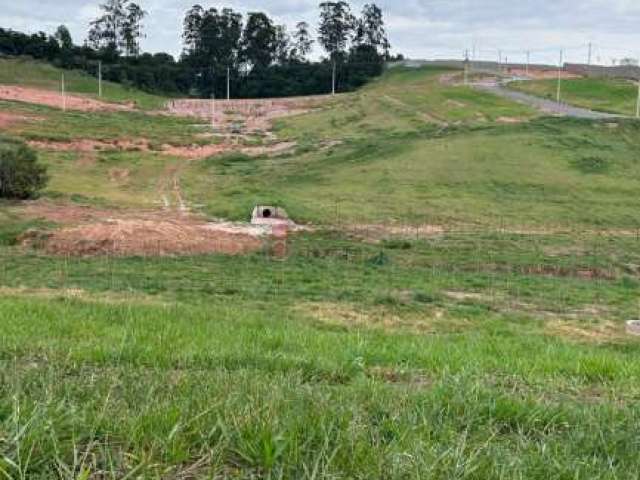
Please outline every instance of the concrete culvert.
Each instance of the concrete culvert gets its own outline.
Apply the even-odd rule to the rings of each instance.
[[[640,320],[633,320],[627,322],[627,332],[632,335],[636,336],[640,336]]]
[[[252,224],[257,225],[271,225],[280,224],[289,225],[291,222],[285,210],[279,207],[258,205],[254,209],[252,215]]]

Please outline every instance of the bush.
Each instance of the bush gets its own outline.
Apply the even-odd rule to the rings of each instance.
[[[4,141],[0,140],[0,198],[15,199],[27,199],[36,196],[40,190],[46,186],[48,179],[45,166],[39,164],[36,152],[23,143],[10,141]]]

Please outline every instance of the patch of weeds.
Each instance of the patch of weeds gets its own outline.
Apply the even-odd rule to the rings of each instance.
[[[585,174],[602,174],[606,173],[610,170],[611,162],[604,158],[597,156],[587,156],[577,159],[573,160],[571,163],[572,167],[576,169]]]
[[[90,203],[90,199],[84,195],[80,194],[71,194],[69,198],[72,202],[78,204],[82,204],[82,205]]]
[[[431,304],[437,302],[437,297],[429,293],[421,291],[415,291],[413,295],[413,300],[418,303],[427,304]]]
[[[367,265],[375,267],[380,267],[385,266],[390,264],[391,262],[390,258],[382,251],[372,257],[371,257],[366,260]]]
[[[396,296],[389,294],[384,295],[379,295],[375,297],[374,302],[375,305],[394,307],[400,306],[403,304],[402,300]]]
[[[635,290],[640,288],[640,282],[638,279],[628,276],[624,276],[620,281],[621,288],[622,287],[626,289]]]
[[[383,242],[384,248],[392,250],[410,250],[413,246],[411,242],[404,240],[388,240]]]
[[[214,156],[206,158],[202,163],[203,167],[208,169],[217,166],[224,166],[228,167],[240,164],[250,163],[255,159],[243,153],[235,152],[227,154],[224,155]]]
[[[18,239],[27,231],[38,227],[42,227],[44,223],[37,221],[21,221],[17,222],[11,222],[0,225],[0,246],[14,246],[18,244]]]

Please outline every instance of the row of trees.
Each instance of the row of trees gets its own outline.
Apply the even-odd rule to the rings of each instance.
[[[276,73],[286,77],[304,93],[325,93],[332,78],[334,86],[339,72],[342,89],[349,89],[358,86],[370,76],[379,74],[389,53],[390,46],[385,29],[382,10],[374,4],[365,5],[360,18],[356,18],[345,1],[321,3],[318,41],[328,56],[324,61],[313,63],[307,60],[315,42],[310,32],[310,25],[305,22],[299,22],[292,33],[288,32],[286,26],[277,24],[263,12],[248,13],[246,20],[240,13],[228,8],[220,10],[215,8],[205,9],[199,5],[192,7],[185,16],[183,36],[184,46],[182,61],[192,72],[196,80],[194,86],[201,94],[224,95],[228,78],[240,79],[243,84],[251,83],[253,91],[259,82],[267,88],[269,83],[265,78],[273,79]],[[323,84],[314,84],[309,77],[322,80]],[[290,85],[281,87],[290,91]]]
[[[299,22],[291,33],[263,12],[252,12],[244,16],[230,8],[216,9],[195,5],[185,13],[183,32],[183,53],[177,61],[170,55],[162,53],[153,55],[140,52],[140,41],[144,36],[144,21],[148,12],[130,0],[107,0],[101,7],[101,15],[91,23],[87,40],[83,46],[75,46],[68,30],[62,25],[52,37],[42,33],[30,35],[0,29],[0,53],[12,55],[29,55],[51,61],[62,67],[82,69],[96,75],[98,62],[102,62],[104,79],[132,85],[147,91],[205,96],[225,96],[229,85],[233,97],[251,97],[297,95],[326,93],[331,86],[340,91],[347,91],[357,87],[382,71],[390,49],[381,8],[372,3],[365,6],[357,18],[346,1],[320,3],[320,19],[317,39],[312,37],[310,24]],[[327,55],[319,61],[309,61],[316,40]]]

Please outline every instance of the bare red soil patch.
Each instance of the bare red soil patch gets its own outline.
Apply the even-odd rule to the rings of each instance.
[[[70,204],[58,204],[42,201],[33,201],[29,202],[25,202],[19,210],[22,216],[32,219],[39,219],[63,225],[71,225],[108,218],[116,213],[112,210],[108,211],[86,206]]]
[[[15,124],[24,122],[35,121],[41,121],[43,118],[22,115],[6,112],[0,111],[0,129],[7,128]]]
[[[23,246],[36,248],[53,255],[78,256],[157,256],[190,255],[213,253],[237,255],[258,251],[269,245],[269,230],[245,224],[219,223],[210,223],[194,215],[151,211],[104,210],[76,205],[51,203],[37,201],[25,204],[21,210],[24,217],[41,219],[60,224],[62,228],[55,230],[33,230],[26,232],[20,240]]]
[[[224,232],[207,228],[207,224],[201,224],[187,220],[169,219],[162,221],[143,219],[115,219],[56,230],[46,235],[37,237],[40,246],[45,252],[55,255],[87,256],[102,255],[125,256],[150,256],[191,255],[211,253],[219,253],[231,255],[238,255],[260,250],[263,246],[263,240],[257,237],[245,234]]]
[[[331,97],[327,96],[308,96],[271,99],[223,100],[178,100],[168,103],[168,111],[176,116],[197,117],[211,122],[215,127],[221,130],[236,130],[244,132],[264,132],[269,130],[273,119],[302,114],[320,106]]]
[[[229,145],[219,144],[214,145],[197,145],[181,146],[163,145],[160,153],[188,159],[200,159],[223,153],[232,149],[233,147]]]
[[[101,141],[95,140],[82,139],[69,142],[29,141],[28,144],[32,147],[41,150],[53,151],[76,152],[122,151],[136,151],[143,152],[156,151],[159,153],[189,159],[200,159],[219,154],[232,149],[231,145],[220,144],[210,145],[188,145],[184,146],[162,145],[160,150],[152,150],[149,140],[143,139],[132,140],[126,139],[122,139],[110,141]]]
[[[31,147],[41,150],[61,152],[75,152],[88,153],[104,151],[137,151],[144,152],[155,151],[162,154],[193,160],[201,159],[231,151],[239,151],[251,156],[258,156],[262,155],[275,156],[291,151],[298,144],[294,142],[282,142],[252,147],[243,147],[239,145],[227,144],[195,145],[178,146],[166,144],[161,146],[160,150],[152,150],[149,141],[144,139],[134,140],[123,139],[111,141],[103,141],[84,139],[68,142],[34,141],[27,142]]]
[[[91,152],[116,150],[125,151],[145,151],[149,150],[149,143],[145,140],[125,140],[103,141],[83,139],[67,142],[39,141],[29,141],[28,143],[31,147],[42,150],[55,151]]]
[[[25,102],[35,104],[44,105],[55,108],[63,108],[63,98],[60,92],[56,92],[31,88],[14,86],[0,85],[0,99],[4,100]],[[126,111],[133,110],[133,107],[129,105],[115,104],[103,102],[89,98],[76,95],[66,95],[66,108],[71,110],[86,111]]]

